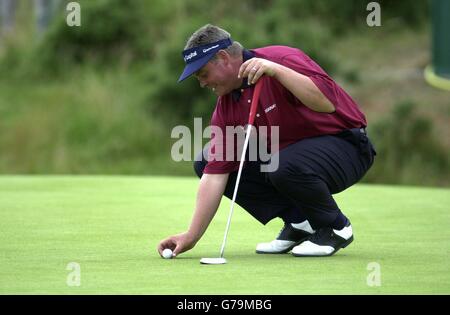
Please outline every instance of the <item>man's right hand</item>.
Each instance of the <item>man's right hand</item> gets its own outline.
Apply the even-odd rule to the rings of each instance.
[[[194,238],[186,232],[177,235],[171,236],[161,241],[158,246],[158,251],[161,256],[164,249],[171,249],[173,253],[173,257],[175,257],[179,254],[183,252],[187,251],[191,249],[195,246],[196,242]]]
[[[204,233],[216,212],[227,183],[229,174],[204,174],[201,179],[197,197],[196,209],[195,209],[191,224],[187,232],[172,236],[164,240],[162,240],[158,246],[158,252],[162,257],[162,251],[167,248],[171,249],[174,256],[186,251],[192,249]]]

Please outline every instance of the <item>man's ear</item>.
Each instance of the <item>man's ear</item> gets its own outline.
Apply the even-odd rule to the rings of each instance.
[[[216,54],[217,57],[222,60],[222,62],[226,65],[230,63],[230,55],[227,51],[223,50],[219,50]]]

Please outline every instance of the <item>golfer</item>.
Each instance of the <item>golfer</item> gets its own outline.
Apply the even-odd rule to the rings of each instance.
[[[299,49],[285,46],[270,46],[247,50],[238,42],[233,40],[228,32],[216,26],[208,24],[197,30],[188,40],[183,53],[186,66],[180,77],[179,82],[193,75],[199,82],[201,87],[211,89],[218,97],[210,124],[225,131],[227,126],[244,126],[248,123],[249,111],[255,83],[264,77],[263,85],[254,124],[257,130],[261,127],[278,127],[279,151],[270,153],[278,162],[278,168],[269,172],[261,172],[261,161],[247,161],[242,172],[236,202],[263,225],[279,216],[285,223],[276,239],[269,242],[256,244],[256,254],[278,254],[291,252],[295,256],[329,256],[353,242],[353,230],[349,219],[335,201],[332,195],[340,192],[358,182],[372,165],[376,153],[366,133],[367,120],[356,103],[319,65]],[[220,146],[226,147],[227,138],[212,137],[210,148],[206,148],[202,158],[194,163],[194,168],[200,179],[196,205],[190,225],[186,232],[166,238],[159,243],[158,250],[161,255],[164,248],[171,248],[175,256],[193,248],[203,235],[215,214],[223,195],[231,199],[236,181],[239,160],[209,159],[204,157]],[[267,142],[271,141],[269,132]]]

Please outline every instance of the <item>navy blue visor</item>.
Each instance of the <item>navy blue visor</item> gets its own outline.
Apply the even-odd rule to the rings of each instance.
[[[224,49],[232,45],[233,42],[230,37],[216,42],[196,47],[191,48],[183,51],[182,54],[186,65],[183,72],[177,81],[180,82],[184,80],[202,68],[219,50]]]

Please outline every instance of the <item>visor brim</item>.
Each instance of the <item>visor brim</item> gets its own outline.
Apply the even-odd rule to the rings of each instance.
[[[178,82],[180,82],[186,79],[199,70],[210,61],[210,59],[216,54],[214,53],[206,55],[205,56],[193,62],[186,65],[181,75],[178,80]]]

